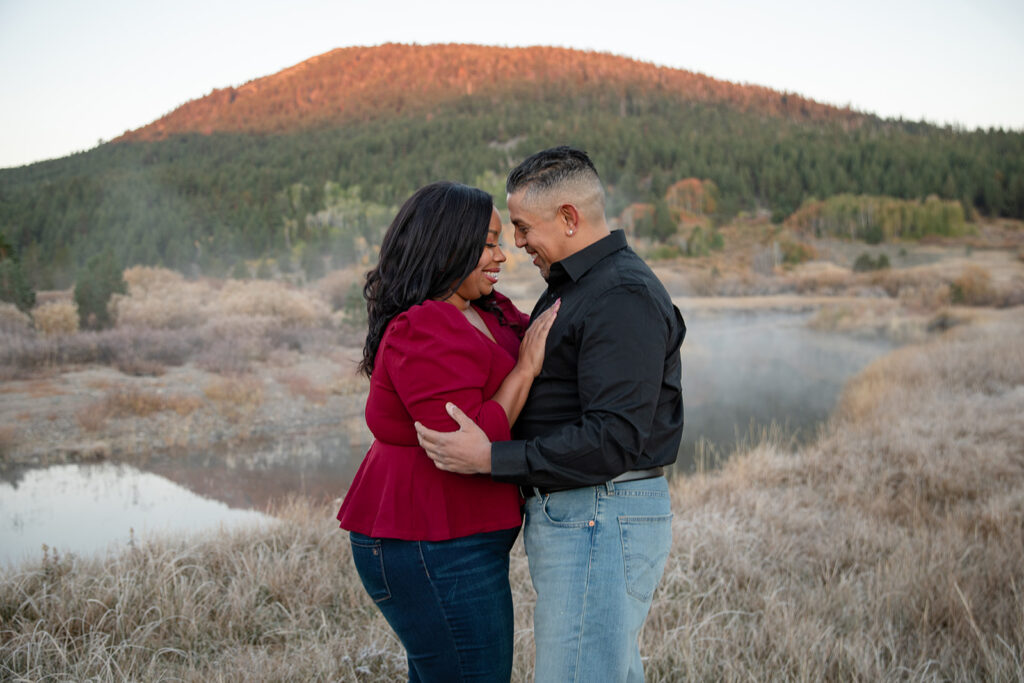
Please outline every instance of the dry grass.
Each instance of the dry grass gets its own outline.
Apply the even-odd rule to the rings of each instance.
[[[331,392],[329,386],[322,386],[317,384],[306,375],[298,372],[280,372],[275,377],[276,381],[286,387],[291,395],[303,398],[311,403],[321,405],[326,402]]]
[[[107,420],[114,418],[147,417],[157,412],[171,411],[180,416],[189,415],[203,406],[203,401],[199,397],[182,395],[168,395],[135,387],[114,389],[103,398],[78,410],[75,415],[78,422],[84,429],[95,432],[103,428]]]
[[[6,453],[17,443],[17,429],[11,425],[0,425],[0,461],[4,458]]]
[[[204,389],[205,396],[213,402],[219,412],[231,421],[236,422],[248,417],[262,404],[264,391],[263,382],[258,378],[251,375],[239,375],[216,379],[208,384]]]
[[[33,398],[56,396],[64,394],[64,390],[59,387],[52,381],[48,379],[37,379],[17,384],[10,384],[0,385],[0,394],[23,393],[28,395]]]
[[[932,334],[960,325],[970,324],[984,315],[976,309],[953,307],[921,310],[914,306],[889,299],[850,299],[837,303],[827,303],[819,307],[807,324],[813,330],[877,339],[887,339],[896,343],[920,342]]]
[[[392,680],[405,664],[385,623],[375,615],[352,571],[348,547],[324,508],[302,503],[287,505],[276,512],[280,521],[258,532],[218,533],[198,543],[178,539],[139,547],[106,561],[89,561],[47,553],[36,565],[5,577],[0,594],[0,676],[5,680],[146,680],[221,681]]]
[[[838,411],[820,440],[792,456],[767,441],[730,461],[721,472],[676,481],[675,549],[645,635],[652,679],[759,680],[1022,680],[1024,647],[1024,479],[1024,349],[1016,341],[1024,331],[1019,312],[1009,312],[994,323],[953,330],[941,341],[895,352],[876,362],[849,385]]]
[[[905,348],[878,360],[850,383],[835,414],[818,441],[794,453],[769,438],[732,457],[721,470],[673,480],[674,548],[642,639],[648,681],[749,680],[1024,681],[1024,420],[1024,319],[1016,309],[954,329],[925,345]],[[155,542],[103,560],[48,556],[4,574],[0,587],[0,677],[12,680],[113,680],[254,681],[313,680],[391,681],[404,678],[405,664],[401,648],[361,588],[350,559],[346,539],[332,520],[336,506],[293,501],[276,512],[281,522],[268,529]],[[512,580],[517,607],[515,681],[529,680],[532,673],[532,591],[520,545],[512,557]],[[244,380],[206,392],[211,399],[232,402],[247,394]]]
[[[369,390],[369,380],[362,375],[355,372],[348,372],[339,377],[330,385],[329,389],[332,394],[343,395],[349,395],[360,394]]]

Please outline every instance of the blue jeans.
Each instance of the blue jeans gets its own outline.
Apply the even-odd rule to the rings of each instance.
[[[664,477],[615,484],[611,483],[530,497],[526,502],[524,536],[531,577],[537,596],[534,623],[536,650],[535,680],[539,683],[642,681],[644,676],[639,650],[638,635],[648,614],[655,589],[663,573],[671,543],[671,511],[667,483]]]
[[[410,681],[509,681],[511,675],[514,631],[512,601],[509,580],[509,553],[520,530],[515,528],[436,542],[373,538],[350,531],[353,559],[363,585],[403,644],[407,654]]]

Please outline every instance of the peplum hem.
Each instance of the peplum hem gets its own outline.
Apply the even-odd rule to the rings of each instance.
[[[337,516],[341,528],[370,536],[406,540],[440,541],[486,532],[518,527],[522,523],[519,488],[512,484],[496,482],[486,475],[467,476],[438,470],[420,447],[391,445],[375,441],[363,461],[342,504]],[[431,514],[415,514],[410,512],[430,510]]]

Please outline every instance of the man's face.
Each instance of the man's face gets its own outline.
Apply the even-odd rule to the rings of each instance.
[[[551,265],[570,254],[566,222],[560,218],[557,206],[547,207],[524,206],[523,198],[526,192],[525,188],[507,196],[507,200],[511,221],[514,227],[515,243],[517,247],[522,248],[533,257],[533,264],[538,267],[542,276],[546,279],[550,272]]]

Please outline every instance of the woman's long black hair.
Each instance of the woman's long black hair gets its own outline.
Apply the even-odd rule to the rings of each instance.
[[[363,290],[368,312],[368,330],[358,371],[370,376],[373,372],[376,354],[388,324],[394,317],[413,306],[431,299],[444,299],[451,295],[477,266],[486,243],[493,206],[493,198],[482,190],[451,182],[436,182],[420,188],[404,203],[384,236],[377,266],[368,272]],[[497,310],[492,294],[482,298],[485,308]]]

